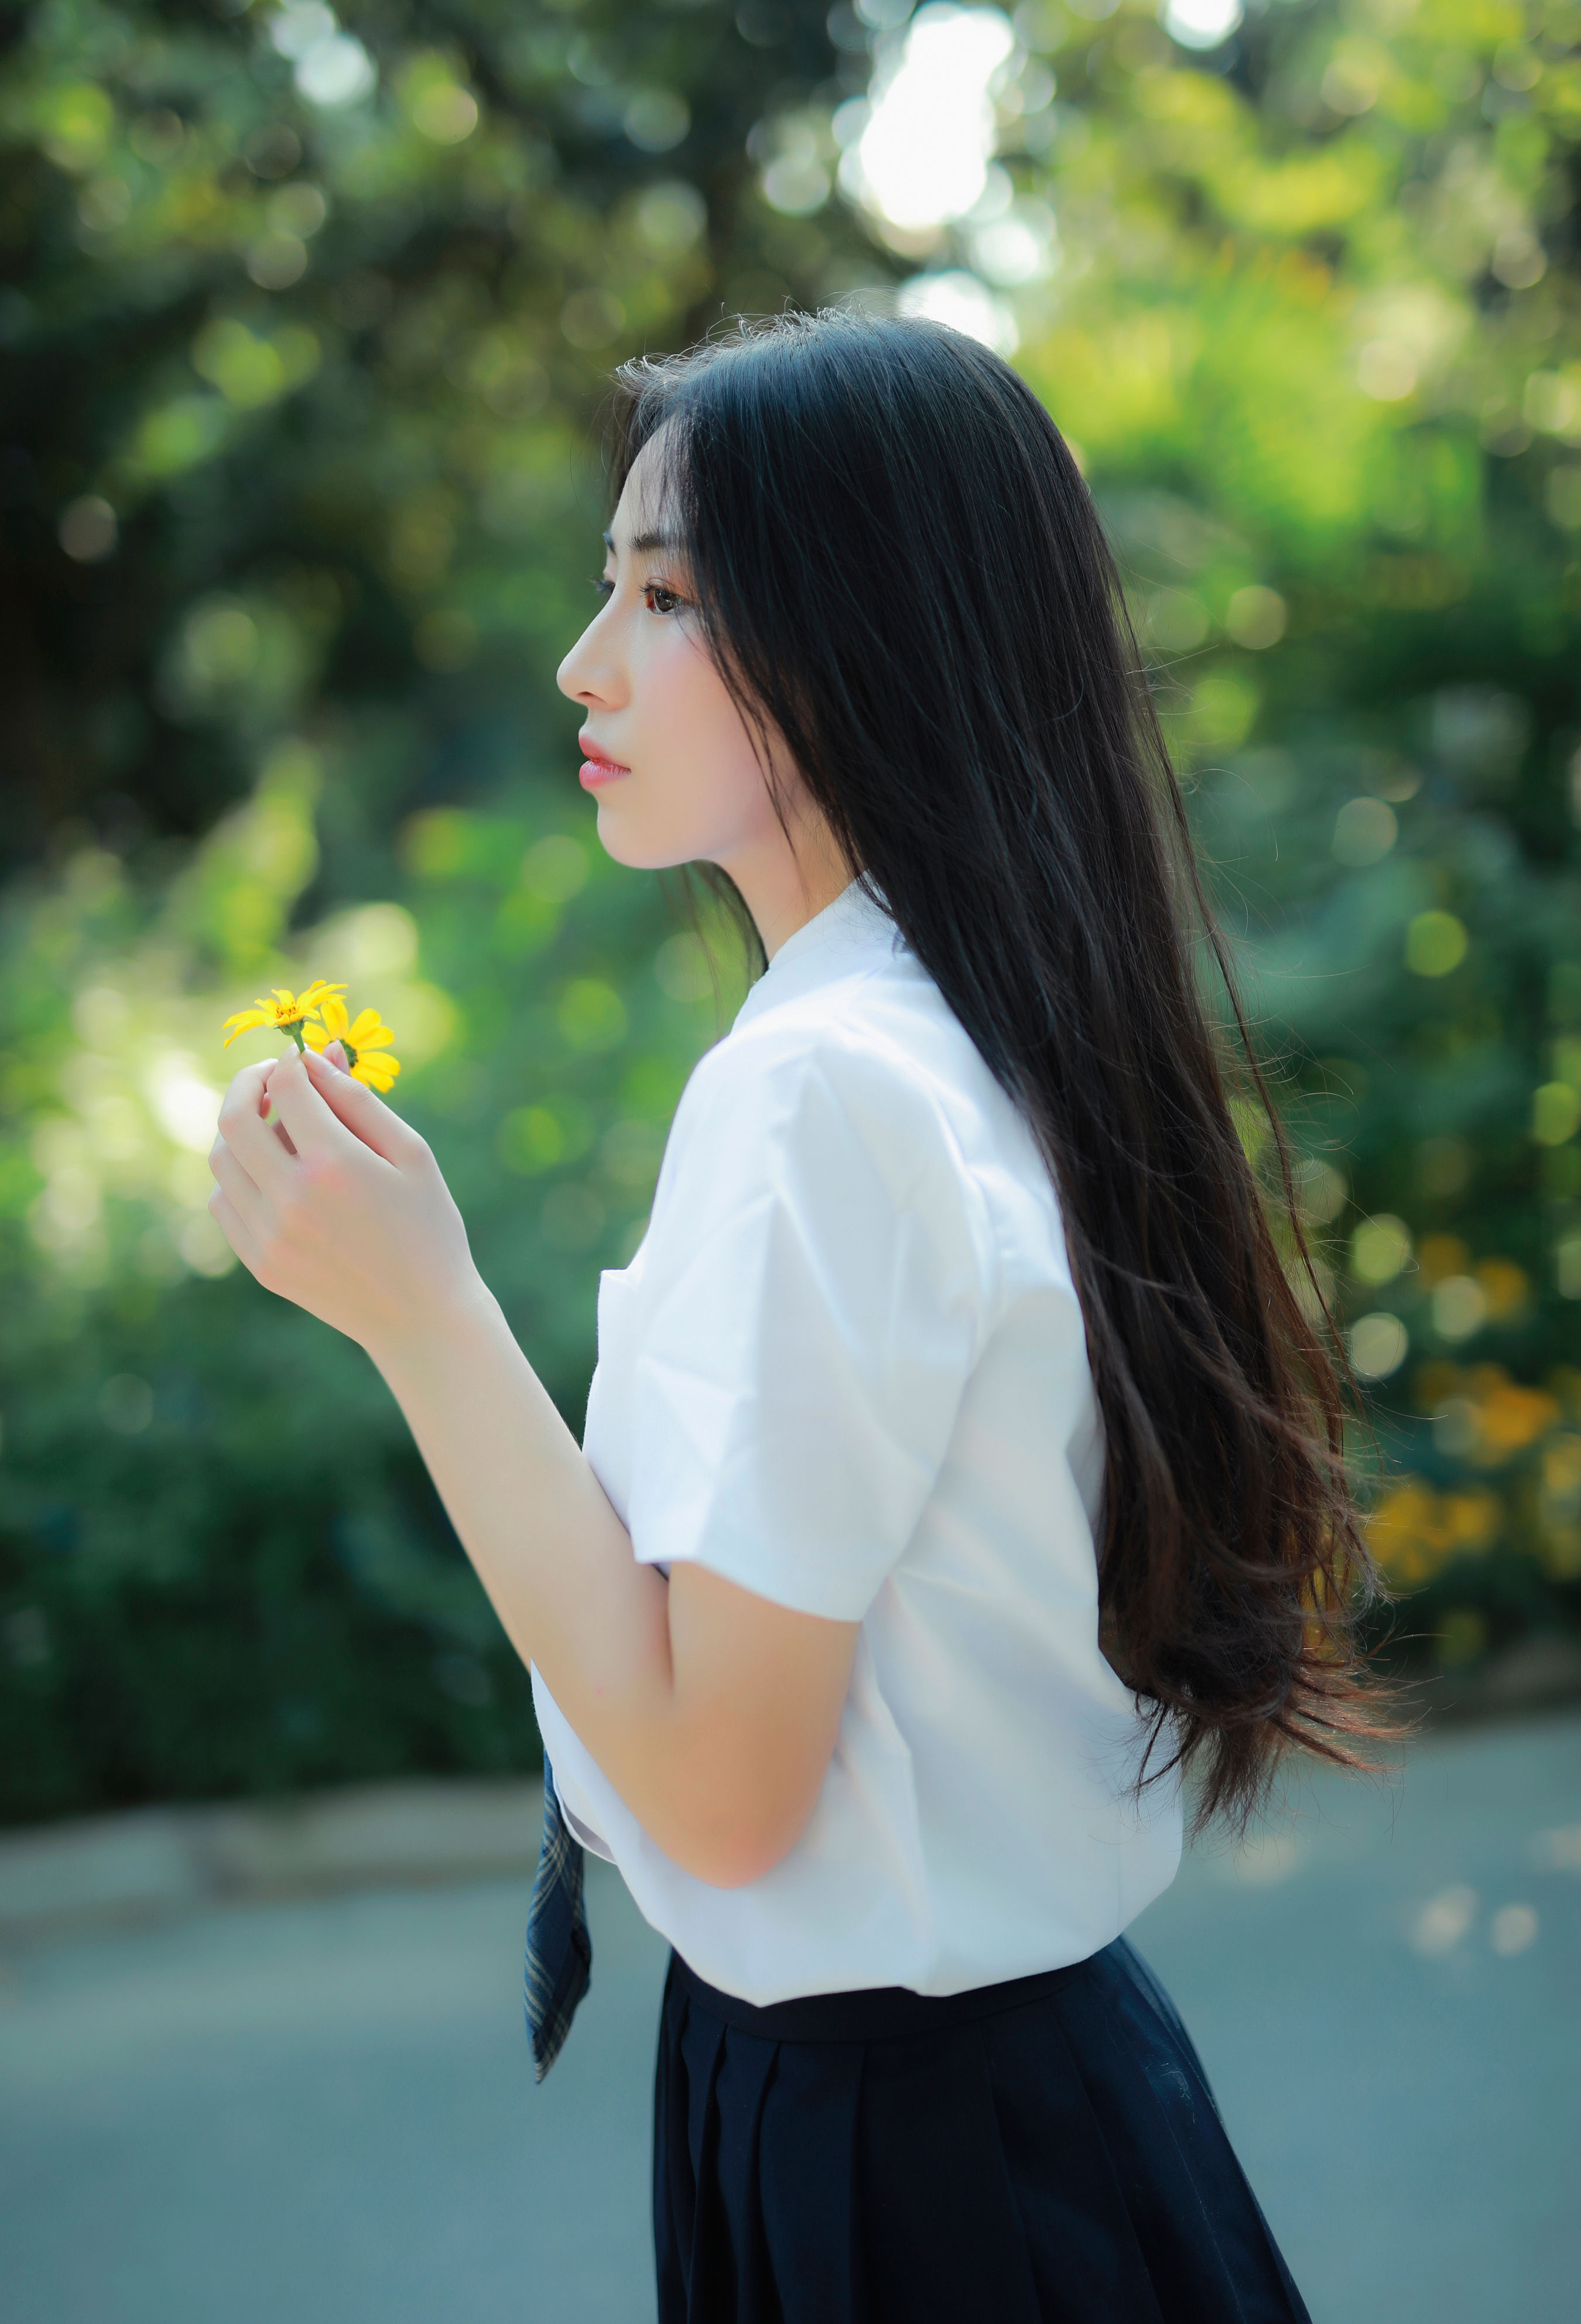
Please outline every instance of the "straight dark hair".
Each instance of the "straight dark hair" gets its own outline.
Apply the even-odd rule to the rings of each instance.
[[[1358,1738],[1381,1733],[1356,1645],[1356,1618],[1379,1585],[1358,1526],[1343,1461],[1344,1398],[1293,1196],[1288,1158],[1193,853],[1187,821],[1099,516],[1067,444],[1026,383],[987,347],[938,325],[837,310],[735,327],[679,356],[628,363],[615,374],[615,489],[661,428],[667,525],[679,534],[708,645],[767,759],[776,729],[854,872],[864,875],[1037,1137],[1059,1189],[1107,1446],[1099,1565],[1102,1645],[1151,1720],[1143,1782],[1181,1765],[1197,1774],[1197,1820],[1245,1824],[1290,1745],[1354,1766]],[[1238,1035],[1237,1070],[1269,1111],[1281,1186],[1265,1198],[1244,1156],[1226,1097],[1231,1053],[1198,990],[1193,946],[1205,939]],[[1271,1199],[1305,1284],[1298,1298],[1270,1230]]]

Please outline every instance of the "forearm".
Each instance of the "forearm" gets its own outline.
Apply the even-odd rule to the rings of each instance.
[[[488,1292],[480,1285],[420,1339],[374,1348],[375,1360],[402,1407],[453,1523],[517,1651],[538,1666],[565,1716],[639,1822],[671,1858],[706,1880],[726,1886],[756,1877],[786,1853],[806,1822],[836,1738],[856,1627],[792,1614],[696,1566],[678,1565],[671,1583],[633,1557],[630,1537]]]
[[[513,1336],[496,1302],[482,1284],[421,1340],[370,1350],[398,1402],[457,1532],[519,1655],[539,1667],[566,1717],[605,1762],[627,1757],[632,1729],[640,1737],[643,1759],[663,1757],[676,1707],[665,1582],[656,1570],[633,1560],[630,1539],[583,1453]]]

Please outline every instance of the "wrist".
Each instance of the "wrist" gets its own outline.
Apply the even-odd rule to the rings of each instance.
[[[496,1298],[474,1268],[411,1314],[392,1321],[363,1341],[365,1351],[393,1388],[400,1379],[414,1379],[450,1362],[465,1342],[508,1329]]]

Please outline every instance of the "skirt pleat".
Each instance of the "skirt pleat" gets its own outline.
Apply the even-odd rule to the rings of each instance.
[[[999,2132],[1016,2198],[1035,2288],[1032,2313],[1042,2324],[1079,2324],[1098,2317],[1125,2319],[1125,2324],[1160,2324],[1163,2315],[1121,2172],[1104,2131],[1101,2116],[1056,2008],[1031,2008],[985,2020],[978,2028],[996,2093]]]
[[[856,2266],[858,2242],[853,2203],[858,2181],[856,2139],[864,2075],[862,2044],[780,2044],[774,2089],[762,2117],[759,2198],[776,2301],[757,2312],[769,2317],[817,2317],[832,2324],[861,2324],[865,2315]]]
[[[893,2324],[920,2316],[989,2314],[1007,2324],[1039,2324],[1040,2312],[1013,2175],[1000,2131],[994,2079],[978,2024],[947,2031],[937,2042],[891,2040],[868,2046],[858,2148],[864,2317]],[[883,2186],[897,2173],[905,2190],[899,2205],[874,2204],[872,2191]]]
[[[1123,1940],[1070,1969],[936,2001],[907,1994],[823,1996],[761,2011],[707,1987],[677,1958],[666,1987],[655,2086],[654,2224],[661,2324],[1310,2324],[1226,2136],[1195,2051],[1159,1981]]]

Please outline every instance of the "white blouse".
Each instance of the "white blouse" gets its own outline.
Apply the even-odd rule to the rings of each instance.
[[[629,1268],[603,1274],[584,1449],[644,1563],[695,1560],[775,1603],[862,1626],[837,1747],[808,1829],[781,1864],[744,1887],[719,1890],[678,1868],[637,1823],[533,1672],[534,1702],[562,1807],[583,1841],[614,1860],[647,1919],[708,1982],[758,2005],[807,1994],[894,1985],[939,1996],[1074,1962],[1110,1942],[1174,1877],[1182,1840],[1179,1784],[1170,1777],[1133,1794],[1144,1731],[1132,1696],[1099,1653],[1094,1532],[1103,1479],[1101,1428],[1056,1195],[1029,1129],[887,916],[854,884],[786,943],[686,1087],[669,1138],[647,1235]]]

